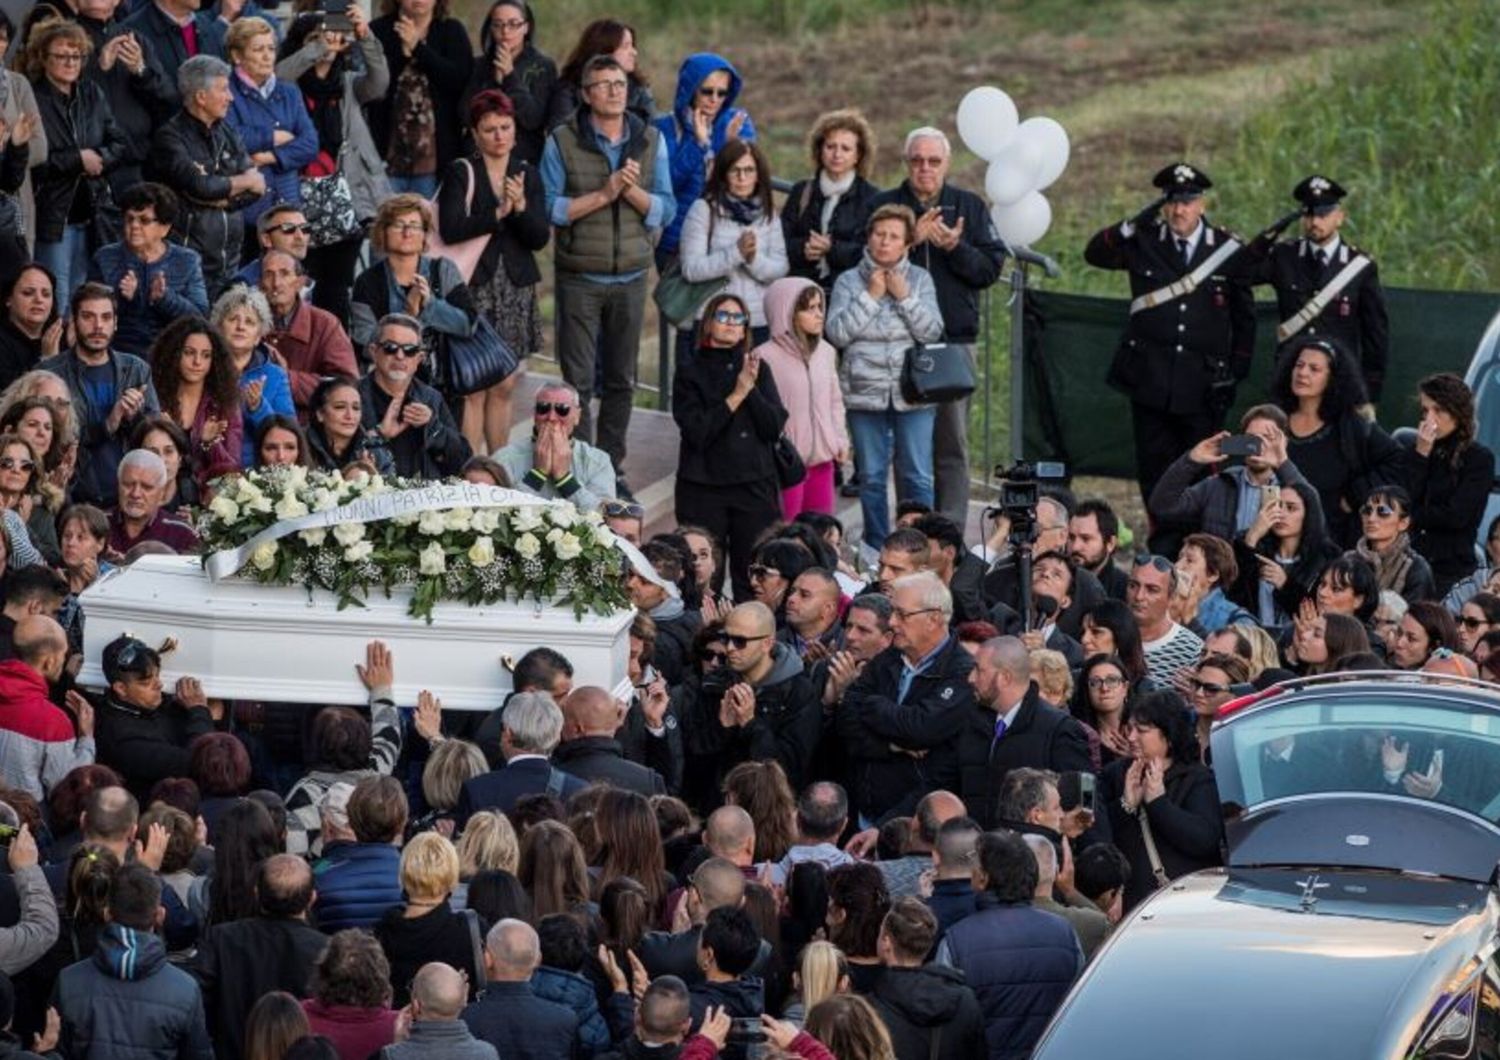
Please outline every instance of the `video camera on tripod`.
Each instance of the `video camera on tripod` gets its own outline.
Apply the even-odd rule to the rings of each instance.
[[[1046,461],[1017,461],[1009,467],[997,464],[993,474],[1000,486],[999,504],[986,509],[985,517],[1003,516],[1009,523],[1008,541],[1017,564],[1020,609],[1023,622],[1029,624],[1032,611],[1031,569],[1032,565],[1032,547],[1037,537],[1037,521],[1036,512],[1043,482],[1061,483],[1067,479],[1067,468],[1062,462]]]

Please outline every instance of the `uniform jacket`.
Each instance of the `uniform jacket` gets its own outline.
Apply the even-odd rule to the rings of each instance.
[[[901,413],[916,408],[903,396],[901,380],[907,350],[916,343],[937,343],[943,335],[943,323],[931,275],[908,258],[894,268],[905,275],[908,285],[907,297],[899,302],[888,292],[876,301],[866,287],[875,267],[867,252],[858,266],[841,274],[834,284],[825,321],[825,336],[843,355],[840,376],[846,408],[851,411],[883,411],[890,407]]]
[[[787,413],[784,431],[809,467],[833,460],[851,445],[846,429],[844,404],[838,376],[838,354],[827,341],[820,339],[810,354],[794,331],[795,306],[803,291],[814,284],[812,280],[798,278],[779,280],[771,285],[765,297],[765,316],[772,340],[755,349],[770,366],[780,400]]]
[[[266,193],[243,208],[242,215],[245,224],[251,224],[272,205],[281,202],[300,203],[300,171],[318,156],[319,140],[300,91],[293,83],[277,78],[268,96],[235,71],[229,79],[233,100],[225,121],[238,132],[247,152],[253,155],[267,150],[275,156],[277,163],[258,167],[266,182]],[[295,138],[279,146],[273,144],[276,131],[288,131]]]
[[[100,248],[93,256],[88,278],[115,290],[118,308],[118,326],[114,341],[117,348],[145,358],[156,335],[177,317],[191,315],[208,316],[209,304],[199,254],[191,248],[173,243],[166,243],[166,253],[156,261],[148,263],[139,258],[122,243],[110,243]],[[127,272],[133,272],[138,280],[136,294],[128,300],[119,296],[119,283]],[[148,294],[157,274],[165,274],[165,290],[159,299],[151,301]]]
[[[1333,299],[1319,315],[1311,320],[1294,338],[1332,338],[1357,357],[1372,402],[1379,400],[1389,353],[1389,322],[1377,266],[1374,260]],[[1279,322],[1287,321],[1301,311],[1317,292],[1329,284],[1357,255],[1365,253],[1342,239],[1327,267],[1318,264],[1317,247],[1306,237],[1274,243],[1259,237],[1251,242],[1246,252],[1251,283],[1271,285],[1276,295]]]
[[[370,130],[377,150],[384,153],[389,149],[393,119],[394,87],[408,63],[414,64],[428,78],[435,114],[437,173],[441,173],[460,151],[461,130],[467,127],[465,117],[459,109],[474,63],[472,46],[462,22],[452,17],[434,18],[425,39],[416,46],[409,58],[403,54],[400,40],[395,31],[395,14],[387,14],[370,22],[371,34],[377,38],[384,52],[391,88],[382,95],[370,100],[367,111]]]
[[[687,718],[687,746],[689,754],[700,760],[712,760],[716,776],[721,778],[741,761],[774,759],[780,763],[794,790],[800,790],[821,733],[822,713],[820,701],[796,651],[779,642],[773,646],[773,663],[768,675],[754,688],[756,704],[753,719],[743,727],[725,728],[718,717],[722,696],[701,692]]]
[[[401,904],[403,895],[399,873],[400,849],[388,843],[370,842],[338,842],[325,845],[322,856],[313,867],[316,902],[314,908],[318,929],[329,935],[349,927],[370,928],[390,909]]]
[[[192,976],[167,962],[165,945],[157,935],[111,924],[102,931],[95,954],[64,969],[58,978],[55,996],[62,1023],[60,1051],[68,1057],[100,1060],[213,1060],[214,1054],[206,1026],[203,998]]]
[[[486,984],[479,998],[463,1010],[461,1017],[475,1037],[492,1045],[505,1060],[553,1060],[576,1056],[578,1017],[570,1007],[537,996],[529,983],[491,982]]]
[[[946,182],[932,205],[923,205],[907,182],[878,195],[868,205],[871,212],[886,204],[909,206],[919,218],[934,205],[941,210],[944,223],[951,227],[961,220],[964,226],[960,241],[951,252],[926,242],[913,246],[909,253],[911,260],[931,274],[944,327],[942,341],[969,344],[976,342],[980,328],[980,293],[998,280],[1007,248],[995,228],[984,198]]]
[[[1084,965],[1083,957],[1075,931],[1065,919],[1024,904],[1001,903],[988,893],[979,895],[977,912],[949,930],[943,944],[950,963],[962,972],[983,1009],[988,1060],[1024,1060],[1036,1044],[1046,1026]]]
[[[1071,715],[1043,702],[1036,682],[1031,683],[1014,720],[1000,739],[995,739],[996,712],[975,702],[966,709],[953,756],[958,765],[957,787],[950,788],[963,798],[969,815],[986,828],[996,824],[996,803],[1008,771],[1022,766],[1059,772],[1094,772],[1087,735],[1081,723]]]
[[[162,183],[178,194],[180,201],[179,217],[172,237],[200,252],[204,276],[211,297],[216,296],[224,282],[238,268],[244,225],[239,209],[255,200],[250,194],[229,198],[231,178],[251,168],[249,155],[237,132],[226,120],[209,127],[185,111],[180,111],[157,129],[146,168],[147,177]]]
[[[731,410],[724,400],[733,389],[744,360],[739,351],[700,348],[694,357],[678,366],[673,383],[673,415],[681,434],[677,483],[722,486],[774,480],[776,476],[773,449],[787,421],[771,368],[762,361],[754,387],[736,409]]]
[[[781,220],[791,275],[816,281],[823,287],[826,295],[838,275],[860,263],[866,243],[866,230],[873,199],[879,194],[879,189],[862,177],[856,175],[850,189],[839,197],[824,231],[822,216],[826,198],[816,175],[793,185],[783,203]],[[820,261],[809,260],[806,254],[807,238],[815,232],[832,236],[832,245]]]
[[[750,225],[742,224],[705,197],[691,204],[680,232],[679,259],[683,278],[693,283],[722,278],[728,280],[723,292],[738,297],[749,312],[753,328],[767,324],[767,315],[763,305],[768,288],[776,280],[788,274],[788,262],[782,227],[775,216],[759,216]],[[740,253],[738,241],[746,230],[754,233],[757,243],[753,260],[746,262]]]
[[[929,666],[914,678],[902,703],[897,700],[905,657],[893,646],[871,659],[847,691],[837,713],[837,728],[848,758],[851,800],[863,816],[874,821],[890,813],[910,812],[919,796],[940,786],[939,778],[953,775],[955,764],[951,759],[966,714],[973,708],[974,698],[967,678],[975,663],[956,637],[950,637]],[[927,752],[921,758],[907,751]]]
[[[1190,294],[1131,316],[1108,374],[1108,382],[1138,404],[1174,415],[1198,412],[1210,398],[1211,384],[1229,385],[1248,374],[1255,334],[1253,294],[1238,272],[1237,254]],[[1129,270],[1132,298],[1175,283],[1214,253],[1231,232],[1205,222],[1191,265],[1183,264],[1168,226],[1158,220],[1139,227],[1129,222],[1104,228],[1091,239],[1085,250],[1085,261],[1099,268]],[[1227,406],[1229,393],[1222,392],[1214,399]]]
[[[680,234],[691,206],[701,197],[713,158],[728,139],[728,126],[739,114],[745,117],[737,138],[753,142],[757,136],[754,124],[746,111],[734,106],[743,86],[740,74],[728,60],[714,53],[703,52],[689,55],[680,67],[672,112],[656,118],[654,124],[663,134],[670,159],[672,183],[677,206],[673,220],[662,233],[659,250],[669,253],[677,250]],[[728,94],[714,120],[709,145],[699,145],[693,131],[691,109],[697,89],[708,76],[723,70],[729,74]]]
[[[95,407],[90,400],[84,381],[85,367],[74,352],[66,352],[40,362],[37,367],[57,374],[68,386],[79,431],[78,469],[73,486],[73,499],[109,508],[117,503],[116,467],[125,454],[125,442],[140,417],[122,423],[113,435],[106,430],[106,421],[112,409]],[[109,357],[114,373],[114,392],[117,396],[123,389],[142,387],[145,397],[141,417],[159,413],[160,408],[151,378],[150,368],[143,359],[127,353],[112,350]]]
[[[344,94],[341,107],[342,135],[338,169],[348,182],[357,217],[363,220],[373,218],[380,203],[393,194],[381,151],[377,149],[365,117],[364,106],[384,98],[392,81],[381,42],[372,32],[364,40],[356,42],[344,61]],[[325,51],[321,36],[315,33],[308,36],[303,47],[278,61],[275,70],[277,78],[293,83],[314,67]],[[357,56],[358,63],[349,63],[350,56]]]
[[[869,999],[891,1033],[896,1060],[929,1060],[933,1057],[980,1057],[984,1048],[984,1018],[974,992],[965,984],[963,974],[954,968],[931,964],[917,968],[886,966]]]
[[[24,791],[39,802],[74,768],[94,762],[94,738],[75,734],[72,722],[64,711],[51,702],[46,679],[35,669],[17,659],[0,661],[0,702],[5,705],[0,714],[0,774],[8,787]]]
[[[37,240],[51,243],[61,241],[75,196],[82,186],[94,210],[115,213],[106,179],[86,177],[80,153],[90,148],[100,155],[106,175],[124,159],[128,145],[113,118],[110,103],[98,83],[82,78],[68,96],[61,93],[43,76],[32,83],[37,105],[47,134],[48,150],[46,161],[33,167]]]

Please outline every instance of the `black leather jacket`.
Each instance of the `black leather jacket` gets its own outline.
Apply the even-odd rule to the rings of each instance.
[[[209,293],[212,298],[237,267],[244,225],[238,210],[258,198],[248,192],[230,200],[230,179],[251,168],[250,158],[237,132],[223,120],[209,126],[183,109],[157,129],[146,165],[148,177],[170,187],[180,197],[182,208],[173,236],[199,252]]]
[[[110,103],[99,85],[89,80],[80,80],[69,95],[62,94],[43,76],[32,83],[48,143],[47,160],[33,169],[38,242],[60,242],[79,183],[85,181],[95,209],[112,209],[112,200],[104,177],[86,177],[80,151],[91,148],[101,156],[105,175],[120,164],[127,150],[126,139],[114,121]]]

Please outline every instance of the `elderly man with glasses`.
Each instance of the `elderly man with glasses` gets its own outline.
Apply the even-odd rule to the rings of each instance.
[[[545,384],[536,394],[531,438],[513,442],[493,454],[493,458],[504,468],[518,489],[549,499],[560,497],[571,501],[581,510],[595,510],[605,500],[614,496],[616,474],[608,453],[575,436],[582,414],[578,391],[565,381]]]
[[[380,319],[368,350],[374,369],[359,381],[364,429],[378,431],[390,448],[398,476],[435,479],[457,474],[471,452],[441,394],[415,377],[427,351],[423,343],[421,323],[406,314],[392,313]]]
[[[941,343],[961,346],[973,365],[972,347],[978,340],[980,321],[980,293],[998,281],[1006,251],[981,196],[954,186],[947,181],[951,160],[951,144],[940,129],[925,126],[908,133],[903,151],[908,176],[902,184],[873,198],[870,211],[890,203],[908,206],[917,218],[915,238],[909,252],[910,260],[931,274],[944,327]],[[967,429],[969,400],[965,397],[938,405],[933,438],[935,509],[962,527],[967,524],[970,487]]]

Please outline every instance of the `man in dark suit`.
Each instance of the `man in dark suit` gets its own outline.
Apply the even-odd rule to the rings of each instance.
[[[549,792],[565,800],[584,787],[586,782],[554,765],[549,758],[558,744],[564,724],[563,713],[548,694],[534,691],[517,693],[507,701],[502,721],[499,743],[505,766],[467,781],[462,788],[456,813],[461,824],[480,809],[493,809],[508,813],[520,798],[526,795]]]
[[[1254,303],[1250,288],[1234,270],[1241,243],[1228,231],[1204,220],[1205,193],[1213,184],[1207,174],[1184,162],[1159,170],[1152,183],[1163,194],[1135,217],[1100,230],[1088,243],[1084,258],[1094,267],[1129,271],[1133,299],[1128,322],[1106,380],[1131,399],[1137,475],[1143,499],[1148,499],[1157,480],[1177,455],[1218,431],[1233,400],[1235,383],[1247,375],[1254,346]]]
[[[974,695],[974,704],[966,708],[963,727],[954,741],[958,773],[956,786],[943,785],[961,794],[970,816],[988,829],[996,821],[996,803],[1008,773],[1019,766],[1062,772],[1094,772],[1087,738],[1080,721],[1040,700],[1037,685],[1030,680],[1029,650],[1018,637],[1002,637],[987,642],[978,649],[969,679]]]
[[[621,745],[614,735],[620,726],[620,711],[608,692],[599,687],[585,686],[574,690],[562,703],[563,720],[562,739],[553,757],[555,765],[586,782],[603,781],[615,787],[649,796],[666,792],[665,780],[657,771],[626,759]]]
[[[1370,402],[1379,402],[1389,350],[1389,320],[1376,264],[1368,254],[1341,238],[1339,231],[1346,216],[1341,200],[1349,193],[1335,181],[1320,175],[1310,175],[1296,186],[1291,195],[1301,206],[1255,238],[1249,245],[1245,256],[1251,263],[1250,282],[1271,284],[1278,302],[1278,345],[1294,338],[1333,338],[1358,357]],[[1276,243],[1277,234],[1300,215],[1303,238]]]

